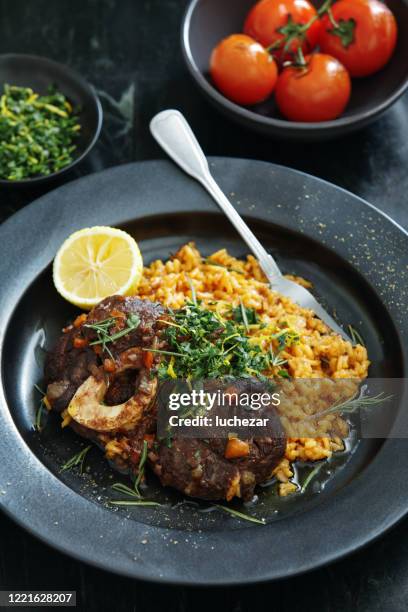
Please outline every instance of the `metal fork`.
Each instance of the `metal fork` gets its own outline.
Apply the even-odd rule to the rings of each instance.
[[[258,261],[266,277],[274,290],[288,297],[304,308],[310,309],[334,331],[350,342],[352,341],[345,332],[317,301],[313,295],[303,287],[283,276],[272,256],[267,252],[243,220],[220,188],[210,172],[207,160],[187,121],[179,111],[171,109],[160,112],[151,120],[150,129],[153,136],[166,153],[188,174],[201,183],[232,223]]]

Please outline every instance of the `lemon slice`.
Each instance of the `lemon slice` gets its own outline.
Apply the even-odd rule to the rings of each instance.
[[[131,295],[136,289],[143,272],[143,263],[141,253],[135,240],[124,231],[110,227],[96,226],[91,228],[85,228],[74,233],[62,244],[54,260],[53,269],[53,278],[56,289],[67,301],[81,308],[89,310],[106,297],[112,295]]]

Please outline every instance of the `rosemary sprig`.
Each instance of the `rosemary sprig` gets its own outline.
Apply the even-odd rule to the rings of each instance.
[[[380,404],[391,400],[394,396],[385,396],[384,391],[375,396],[370,397],[364,394],[364,390],[363,389],[358,397],[356,396],[343,402],[336,404],[324,410],[319,413],[307,416],[304,420],[313,420],[330,414],[341,413],[351,414],[361,408],[366,408]]]
[[[138,468],[138,474],[134,484],[134,488],[136,493],[139,497],[143,497],[142,496],[139,490],[139,487],[144,475],[145,469],[145,464],[147,459],[148,449],[148,444],[145,439],[143,442],[143,447],[140,458]]]
[[[133,489],[122,483],[115,483],[110,487],[114,490],[122,494],[139,499],[141,497],[140,493],[137,492]]]
[[[116,325],[117,321],[120,317],[112,317],[90,324],[88,323],[83,326],[95,331],[97,335],[98,339],[91,342],[90,346],[102,344],[102,350],[107,352],[112,359],[113,359],[112,353],[107,346],[108,343],[114,342],[136,329],[140,323],[140,318],[135,314],[131,314],[126,320],[126,327],[123,329],[113,334],[110,334],[111,329]]]
[[[138,475],[135,481],[133,489],[122,483],[114,483],[111,488],[115,491],[133,498],[141,499],[143,497],[139,489],[140,484],[142,480],[144,474],[148,451],[148,444],[145,439],[143,442],[143,447],[140,458],[138,468]]]
[[[109,331],[116,323],[116,317],[110,317],[108,318],[93,324],[84,324],[84,326],[95,331],[97,335],[98,339],[89,345],[102,344],[102,352],[106,351],[109,355],[109,356],[113,361],[113,356],[110,350],[106,345],[110,340],[111,336],[110,337]]]
[[[92,444],[87,447],[79,452],[70,459],[61,467],[60,472],[66,471],[67,470],[71,470],[73,467],[80,466],[80,472],[82,475],[84,462],[87,454],[92,447]]]
[[[141,496],[134,490],[121,483],[115,483],[112,487],[114,490],[129,496],[129,497],[134,499],[126,500],[109,500],[111,504],[122,506],[162,506],[163,504],[153,501],[140,499]],[[214,504],[211,508],[217,508],[237,518],[258,524],[265,525],[265,520],[254,517],[243,513],[223,505]],[[190,502],[196,506],[199,505],[194,502]],[[187,499],[184,503],[190,503]],[[173,508],[174,508],[181,504],[176,504]]]
[[[220,504],[214,504],[213,507],[223,511],[239,519],[258,524],[265,525],[266,523],[265,519],[259,519],[250,515],[243,513],[228,507]]]
[[[306,478],[302,485],[301,489],[301,493],[304,493],[311,482],[320,471],[323,466],[325,463],[325,461],[321,461],[316,467],[312,469]]]
[[[362,337],[356,329],[350,324],[348,327],[351,339],[353,344],[359,344],[365,347],[366,345]]]

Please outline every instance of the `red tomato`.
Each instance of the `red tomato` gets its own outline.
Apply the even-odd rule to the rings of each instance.
[[[397,27],[395,18],[389,9],[381,2],[377,0],[341,0],[334,4],[331,10],[333,19],[326,14],[322,20],[319,43],[322,51],[330,54],[339,59],[348,70],[353,77],[361,77],[369,75],[381,69],[389,60],[395,48],[397,37]],[[333,20],[339,25],[332,24]]]
[[[278,79],[275,93],[276,101],[280,111],[287,119],[302,122],[316,122],[332,120],[339,116],[347,105],[351,91],[351,82],[348,72],[337,59],[325,54],[318,53],[305,57],[306,67],[302,68],[291,66],[284,69]]]
[[[281,61],[290,58],[301,44],[304,53],[308,53],[317,45],[320,27],[318,18],[305,33],[301,27],[317,16],[316,9],[306,0],[260,0],[251,10],[248,14],[244,26],[244,32],[258,41],[265,47],[277,46],[273,51],[276,58]],[[297,34],[288,47],[290,52],[281,57],[285,34],[288,36]]]
[[[252,105],[262,101],[268,97],[274,89],[277,79],[277,69],[275,61],[271,56],[258,42],[243,34],[236,34],[228,37],[220,42],[213,50],[210,61],[210,74],[217,88],[227,97],[235,102],[245,105]]]

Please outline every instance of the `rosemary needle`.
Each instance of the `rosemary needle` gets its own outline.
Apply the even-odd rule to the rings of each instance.
[[[92,445],[90,445],[75,455],[64,464],[61,468],[61,472],[72,469],[73,467],[80,466],[80,472],[82,474],[84,461],[87,454],[92,447]]]
[[[141,495],[133,489],[122,483],[114,483],[111,488],[116,491],[125,495],[136,498],[140,499]]]
[[[266,523],[265,519],[259,519],[257,518],[238,511],[223,505],[218,504],[214,504],[213,507],[223,511],[239,519],[258,524],[265,525]]]
[[[348,327],[351,339],[353,344],[360,344],[360,345],[365,347],[366,346],[364,341],[362,337],[358,331],[350,324]]]
[[[245,308],[241,298],[240,299],[240,307],[242,319],[244,326],[247,332],[249,332],[249,327],[248,320]]]
[[[47,412],[44,400],[46,393],[36,384],[34,384],[34,387],[37,392],[41,394],[41,398],[36,414],[34,425],[34,429],[40,432],[43,430],[42,419],[43,414],[47,414]]]
[[[195,288],[193,283],[190,277],[187,277],[190,286],[191,296],[192,304],[197,305],[197,297]]]
[[[144,470],[148,452],[148,444],[146,440],[143,441],[143,446],[138,467],[138,473],[137,477],[135,481],[134,487],[136,494],[140,497],[142,497],[139,490],[139,486],[142,480],[144,474]]]
[[[158,502],[145,500],[137,500],[133,501],[121,500],[110,500],[109,503],[114,505],[123,506],[161,506],[162,504]]]
[[[135,489],[132,489],[121,483],[115,483],[111,488],[116,491],[132,498],[134,498],[129,500],[109,500],[109,503],[112,504],[122,506],[161,506],[162,504],[154,501],[141,499],[141,495],[136,487],[136,482],[135,485]]]
[[[319,472],[323,466],[325,462],[324,461],[320,463],[313,469],[312,469],[306,478],[301,488],[301,493],[304,493],[310,483],[315,477]]]

